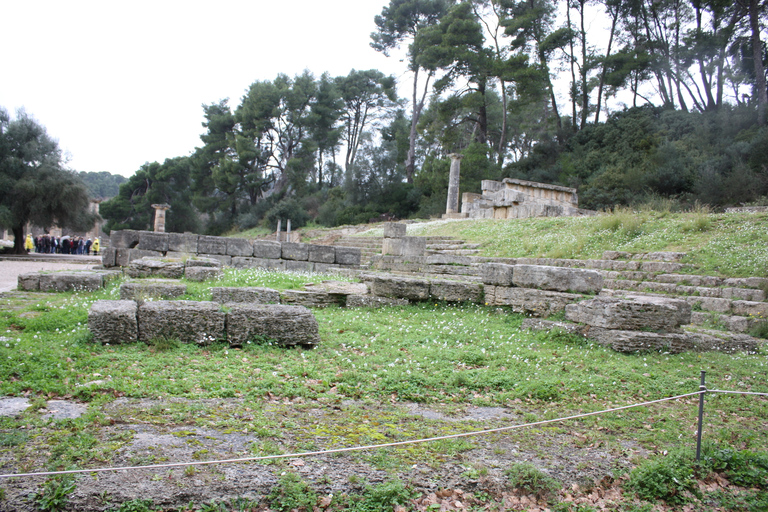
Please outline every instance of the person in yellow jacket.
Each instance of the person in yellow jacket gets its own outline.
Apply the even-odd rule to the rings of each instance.
[[[30,252],[34,249],[34,245],[31,234],[27,234],[24,245],[25,250],[29,253]]]
[[[100,246],[100,242],[99,238],[95,238],[95,239],[91,247],[92,251],[93,251],[94,255],[98,255]]]

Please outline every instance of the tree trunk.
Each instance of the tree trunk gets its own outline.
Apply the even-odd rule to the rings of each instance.
[[[14,236],[14,241],[13,254],[26,254],[26,250],[24,248],[25,237],[24,234],[24,225],[20,225],[12,228],[12,232]]]
[[[596,106],[595,125],[599,122],[600,111],[601,107],[602,96],[607,70],[607,62],[610,56],[612,44],[614,38],[615,30],[620,12],[617,7],[617,11],[613,17],[612,15],[612,20],[608,43],[605,57],[598,87],[597,103]]]
[[[758,126],[766,126],[766,109],[768,106],[768,92],[766,88],[765,70],[763,66],[762,55],[762,44],[760,38],[759,13],[759,4],[758,0],[749,0],[749,17],[751,33],[751,38],[755,77],[755,88],[754,92],[757,102],[758,116],[757,120]]]
[[[409,149],[405,163],[406,169],[406,179],[407,183],[412,184],[415,170],[416,129],[424,103],[430,79],[430,75],[428,74],[421,100],[419,101],[417,96],[418,78],[418,66],[414,72],[412,106],[412,118],[409,139]]]

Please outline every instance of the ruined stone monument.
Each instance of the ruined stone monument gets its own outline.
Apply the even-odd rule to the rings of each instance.
[[[154,232],[165,232],[165,226],[166,210],[170,209],[170,205],[166,204],[154,204],[151,206],[155,209],[154,228]]]
[[[577,190],[573,188],[515,179],[506,178],[502,181],[482,180],[482,194],[464,193],[462,197],[462,212],[466,217],[484,219],[488,218],[499,219],[540,217],[593,215],[595,212],[578,208],[578,199]]]
[[[449,155],[451,159],[448,190],[446,208],[446,213],[442,216],[447,219],[454,218],[466,218],[467,215],[459,212],[459,194],[460,172],[460,162],[464,155],[453,153]]]

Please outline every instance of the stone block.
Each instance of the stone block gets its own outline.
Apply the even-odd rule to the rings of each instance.
[[[308,260],[309,252],[308,244],[287,242],[282,244],[282,249],[281,258],[287,260],[306,261]]]
[[[40,274],[39,283],[39,287],[40,291],[49,292],[81,291],[95,291],[103,287],[104,283],[104,279],[102,275],[94,272],[78,272],[56,272],[48,274]]]
[[[305,272],[309,273],[314,271],[314,263],[307,261],[286,260],[282,260],[283,264],[282,268],[286,271],[297,272]]]
[[[108,268],[116,266],[116,261],[117,249],[112,247],[108,247],[101,251],[101,256],[102,266]]]
[[[104,344],[116,344],[136,342],[138,337],[137,303],[131,300],[98,300],[93,303],[88,314],[88,326],[93,336],[93,342]]]
[[[139,244],[139,231],[133,230],[120,230],[116,231],[111,231],[109,242],[109,247],[117,249],[131,249],[136,248]]]
[[[426,255],[426,238],[422,237],[403,237],[401,238],[384,238],[382,245],[382,254],[405,257],[420,257]]]
[[[287,304],[298,305],[308,307],[346,306],[346,294],[329,292],[313,291],[287,290],[283,290],[280,294],[280,303]]]
[[[768,319],[768,303],[763,302],[740,300],[732,301],[733,311],[734,315],[746,316],[759,319]]]
[[[694,340],[694,350],[699,352],[710,351],[715,351],[727,353],[731,353],[744,352],[753,354],[757,352],[760,345],[760,341],[751,336],[743,334],[736,334],[721,332],[710,334],[702,332],[690,333]]]
[[[219,259],[213,258],[208,258],[197,256],[192,256],[194,257],[187,258],[184,262],[186,268],[194,267],[222,268],[222,263]]]
[[[312,262],[316,262],[330,264],[335,263],[336,259],[336,249],[332,246],[315,245],[311,244],[308,247],[308,260]]]
[[[625,299],[613,297],[599,297],[567,306],[565,316],[567,320],[607,329],[634,331],[658,331],[673,332],[678,330],[681,325],[689,324],[691,320],[691,306],[684,300],[662,297],[639,295],[627,295]]]
[[[333,274],[338,274],[342,268],[338,265],[334,264],[318,263],[314,263],[314,273]]]
[[[179,297],[187,293],[187,286],[176,281],[171,280],[151,279],[137,281],[127,281],[120,286],[120,298],[123,300],[133,300],[139,302],[149,299],[171,299]]]
[[[164,253],[168,251],[168,234],[155,232],[141,231],[139,234],[139,242],[138,249],[155,251]]]
[[[765,293],[761,290],[741,288],[722,288],[722,298],[729,298],[735,300],[760,302],[765,300]]]
[[[168,251],[180,252],[189,255],[193,255],[198,253],[198,241],[199,235],[187,233],[168,233]]]
[[[663,251],[664,252],[654,252],[645,254],[643,259],[648,260],[654,261],[669,262],[680,262],[688,253]]]
[[[515,286],[526,288],[532,288],[553,291],[584,293],[599,293],[603,286],[603,277],[601,273],[595,270],[577,269],[536,265],[516,265],[513,272],[512,281]]]
[[[407,228],[407,224],[401,223],[388,222],[383,224],[383,234],[384,238],[401,238],[406,236]]]
[[[728,299],[689,296],[684,299],[691,305],[692,309],[700,309],[706,311],[711,311],[721,313],[730,313],[732,309],[732,301]]]
[[[584,336],[588,330],[588,326],[579,325],[567,322],[552,321],[536,318],[525,318],[521,326],[521,330],[542,331],[550,331],[557,330],[572,334],[576,334]]]
[[[437,253],[438,254],[428,255],[425,260],[428,265],[445,265],[466,266],[470,266],[473,262],[471,257]]]
[[[201,282],[209,280],[219,279],[223,276],[223,272],[221,268],[213,267],[205,267],[193,266],[191,267],[186,267],[184,271],[184,277],[191,281]]]
[[[312,346],[320,344],[319,327],[315,318],[307,308],[301,306],[275,305],[231,304],[227,316],[227,337],[231,346],[241,346],[253,341],[262,342],[269,340],[283,346]]]
[[[17,289],[27,291],[38,291],[40,288],[40,278],[41,274],[38,272],[33,272],[29,273],[19,274],[17,278]]]
[[[485,263],[480,265],[482,283],[495,286],[506,286],[508,287],[513,285],[513,278],[514,266],[501,263]]]
[[[242,238],[226,238],[226,254],[235,257],[249,257],[253,256],[254,249],[253,248],[253,244],[250,240]]]
[[[369,295],[348,295],[346,299],[346,307],[350,308],[361,307],[368,307],[372,308],[407,305],[409,303],[407,299],[380,297]]]
[[[395,276],[374,276],[371,281],[370,288],[372,295],[384,297],[401,298],[414,301],[427,300],[429,297],[430,284],[428,280]]]
[[[257,262],[259,259],[251,257],[232,257],[231,266],[237,269],[251,268],[255,268],[259,266]]]
[[[215,255],[227,255],[227,239],[223,237],[209,236],[204,236],[202,235],[198,237],[198,254]]]
[[[545,318],[549,316],[563,311],[567,305],[582,299],[582,295],[567,293],[525,288],[493,286],[484,286],[485,304],[491,306],[509,306],[514,312],[527,314],[532,316]]]
[[[278,259],[264,259],[254,258],[254,260],[258,260],[261,266],[266,269],[272,271],[286,271],[286,260]]]
[[[127,267],[132,261],[146,257],[163,258],[163,253],[156,251],[150,251],[138,249],[125,249],[119,248],[116,253],[116,266]]]
[[[483,299],[483,288],[481,284],[462,281],[440,280],[432,280],[430,283],[430,296],[435,299],[450,302],[461,302],[482,303]]]
[[[125,272],[129,277],[136,278],[159,277],[159,278],[178,279],[184,276],[184,271],[185,265],[180,261],[170,261],[148,258],[141,258],[131,262]]]
[[[210,289],[212,296],[212,301],[219,303],[240,303],[263,304],[280,304],[280,294],[277,290],[261,287],[213,287]]]
[[[655,351],[678,353],[693,350],[695,346],[694,337],[688,334],[678,333],[667,333],[663,334],[651,332],[623,330],[614,330],[597,327],[591,327],[588,331],[587,336],[602,345],[607,346],[618,352],[629,353]]]
[[[216,254],[200,254],[197,256],[203,258],[216,260],[223,266],[231,266],[232,257],[228,255]]]
[[[684,265],[679,263],[658,261],[643,261],[640,269],[645,272],[658,273],[671,273],[678,272],[683,269]]]
[[[140,341],[149,342],[156,339],[177,339],[182,342],[203,345],[209,344],[218,339],[224,339],[226,314],[218,303],[211,302],[179,301],[162,301],[146,302],[140,306],[138,314],[139,336]]]
[[[627,259],[631,258],[632,254],[628,252],[622,251],[604,251],[602,258],[604,260],[612,260]]]
[[[279,259],[282,255],[282,243],[275,241],[269,241],[257,240],[253,242],[253,256],[258,258],[273,259]]]
[[[362,260],[362,254],[360,248],[343,247],[335,246],[336,258],[335,263],[340,265],[359,266]]]

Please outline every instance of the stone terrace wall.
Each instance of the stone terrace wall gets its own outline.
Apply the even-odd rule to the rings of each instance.
[[[102,263],[106,268],[128,266],[131,261],[145,257],[161,257],[174,258],[197,257],[213,258],[228,266],[239,268],[266,268],[279,270],[310,271],[324,272],[359,267],[361,263],[361,252],[359,248],[316,245],[311,244],[218,237],[183,233],[163,233],[129,230],[112,232],[110,239],[110,248],[103,250]]]

